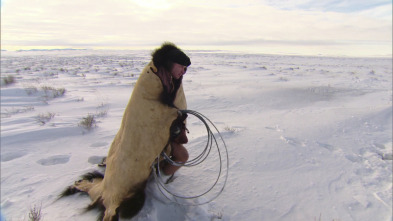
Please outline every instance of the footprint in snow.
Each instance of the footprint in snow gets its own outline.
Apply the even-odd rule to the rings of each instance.
[[[25,155],[26,155],[25,153],[15,152],[11,152],[13,153],[9,153],[1,154],[1,162],[5,162],[13,160],[24,156]]]
[[[48,166],[60,164],[64,164],[68,162],[70,158],[70,156],[68,155],[55,155],[50,157],[38,160],[37,163],[42,165],[44,166]]]
[[[316,143],[321,147],[326,149],[330,151],[336,151],[337,149],[337,148],[329,144],[318,142]]]

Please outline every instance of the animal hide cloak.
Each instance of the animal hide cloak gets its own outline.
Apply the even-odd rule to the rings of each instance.
[[[167,144],[170,137],[170,127],[172,123],[178,116],[178,109],[164,104],[160,101],[160,97],[163,90],[163,86],[161,80],[154,72],[158,71],[151,61],[144,69],[137,81],[128,104],[125,110],[120,128],[111,145],[106,161],[106,171],[103,179],[97,179],[79,183],[76,187],[77,188],[88,193],[94,203],[101,202],[105,208],[105,213],[104,220],[111,220],[118,215],[118,209],[124,200],[132,198],[137,190],[146,183],[151,171],[151,165]],[[173,104],[180,109],[186,109],[186,101],[182,84],[180,86]]]

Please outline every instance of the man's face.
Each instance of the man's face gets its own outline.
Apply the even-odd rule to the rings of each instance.
[[[172,69],[171,73],[172,75],[175,79],[179,79],[181,76],[185,74],[187,70],[187,66],[184,66],[177,63],[174,63]]]

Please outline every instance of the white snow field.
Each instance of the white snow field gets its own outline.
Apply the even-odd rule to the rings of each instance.
[[[229,176],[223,193],[210,203],[198,206],[181,205],[168,201],[157,188],[154,179],[150,180],[146,189],[147,197],[144,208],[133,220],[138,221],[206,220],[279,221],[307,220],[334,221],[388,221],[392,220],[392,58],[363,58],[308,56],[261,55],[216,51],[186,51],[192,62],[183,80],[189,109],[202,113],[214,123],[224,138],[229,152]],[[28,220],[31,207],[41,208],[42,220],[95,220],[98,214],[95,210],[84,213],[83,209],[91,202],[88,196],[79,194],[56,200],[59,193],[85,173],[98,169],[97,164],[107,152],[120,124],[124,110],[140,72],[149,61],[151,51],[64,50],[60,51],[1,51],[1,211],[7,221]],[[178,170],[177,178],[167,186],[176,193],[189,196],[201,193],[215,181],[219,160],[213,151],[202,165]],[[186,145],[192,157],[203,149],[206,141],[206,132],[201,122],[190,116],[188,123],[190,142]],[[187,203],[200,203],[210,196],[203,196]],[[94,120],[90,130],[86,124],[90,118]],[[223,179],[217,184],[223,186]]]

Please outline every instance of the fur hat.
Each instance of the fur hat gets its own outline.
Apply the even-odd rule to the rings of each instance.
[[[181,50],[174,44],[169,42],[164,42],[161,47],[154,50],[151,55],[152,55],[152,60],[154,64],[157,68],[163,67],[170,71],[171,68],[173,63],[177,63],[186,66],[192,65],[189,57]]]

